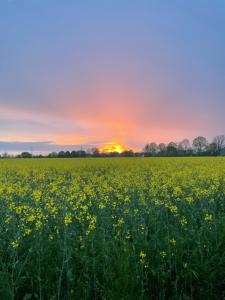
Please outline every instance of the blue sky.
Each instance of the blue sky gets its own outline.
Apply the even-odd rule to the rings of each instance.
[[[161,142],[178,141],[184,137],[191,139],[198,135],[204,135],[210,139],[215,135],[225,133],[225,1],[220,0],[210,1],[172,1],[116,0],[112,1],[32,0],[1,0],[0,6],[0,151],[9,150],[20,142],[29,148],[29,143],[40,142],[36,149],[52,150],[54,145],[101,145],[108,142],[115,141],[136,149],[142,148],[146,142],[154,141]]]

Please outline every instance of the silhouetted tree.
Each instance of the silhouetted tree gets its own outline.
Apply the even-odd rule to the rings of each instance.
[[[64,158],[65,156],[65,152],[64,151],[60,151],[58,154],[59,159],[60,158]]]
[[[53,153],[49,153],[48,156],[50,158],[57,158],[58,156],[57,152],[51,152]]]
[[[145,156],[153,156],[157,154],[158,148],[157,144],[153,142],[152,143],[146,144],[146,146],[144,148]]]
[[[2,158],[9,158],[10,157],[8,153],[6,152],[5,151],[2,155]]]
[[[219,135],[215,137],[214,136],[213,142],[216,146],[216,153],[219,154],[220,154],[222,150],[225,146],[225,135]]]
[[[86,151],[82,150],[78,150],[77,153],[78,153],[78,157],[86,157]]]
[[[66,151],[65,154],[66,159],[67,158],[71,157],[71,155],[70,151]]]
[[[153,142],[149,144],[149,148],[150,152],[152,155],[156,155],[157,151],[158,151],[158,147],[156,143]]]
[[[183,139],[178,145],[178,150],[180,150],[186,152],[190,149],[190,143],[188,139]]]
[[[176,155],[177,153],[177,144],[173,142],[170,142],[167,146],[167,154],[170,156]]]
[[[111,152],[107,153],[107,156],[110,157],[119,157],[120,155],[120,153],[116,151]]]
[[[205,151],[208,144],[207,139],[205,137],[199,136],[194,139],[192,144],[195,151],[199,154],[200,154]]]
[[[28,152],[22,152],[20,155],[21,158],[32,158],[32,154]]]
[[[143,151],[145,152],[143,153],[149,153],[149,144],[146,144],[144,147]]]
[[[99,157],[100,156],[100,152],[98,148],[96,147],[94,147],[90,149],[89,152],[92,157]]]
[[[73,150],[71,153],[71,157],[76,158],[74,157],[79,157],[79,156],[78,152]]]
[[[131,150],[125,150],[127,151],[123,151],[121,154],[121,156],[126,157],[133,157],[134,156],[134,152]]]
[[[160,143],[158,146],[158,148],[161,153],[166,152],[166,145],[164,143]]]
[[[209,143],[211,144],[207,145],[206,152],[206,154],[211,155],[217,155],[218,154],[217,149],[217,144],[215,143]]]

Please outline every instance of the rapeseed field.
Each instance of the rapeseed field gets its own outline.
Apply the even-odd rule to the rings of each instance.
[[[12,159],[0,160],[0,299],[53,299],[220,299],[224,299],[225,295],[225,158],[130,158],[82,159]]]

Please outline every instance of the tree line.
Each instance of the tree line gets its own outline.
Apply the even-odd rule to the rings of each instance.
[[[219,135],[213,138],[212,142],[208,142],[208,141],[205,137],[201,136],[195,137],[191,144],[188,139],[183,139],[180,143],[171,142],[167,144],[167,145],[163,143],[159,143],[158,145],[154,142],[149,143],[145,145],[144,150],[144,155],[147,156],[191,156],[195,155],[202,156],[210,156],[225,155],[225,135]]]
[[[30,157],[42,158],[46,157],[47,158],[77,158],[96,157],[119,157],[119,156],[123,157],[140,156],[140,153],[136,152],[138,153],[133,152],[133,150],[128,150],[121,152],[123,153],[115,152],[109,152],[105,153],[101,152],[98,148],[93,147],[93,148],[85,150],[69,151],[52,152],[45,156],[41,155],[32,155],[31,153],[27,152],[22,152],[19,156],[18,154],[17,158],[32,158]]]
[[[137,152],[132,151],[134,150],[126,150],[121,153],[117,152],[109,152],[105,153],[101,152],[98,148],[94,147],[90,149],[86,150],[66,151],[52,152],[46,155],[41,154],[39,155],[35,155],[29,152],[23,152],[20,154],[15,156],[6,154],[6,152],[1,155],[0,158],[65,158],[74,158],[97,157],[144,157],[156,156],[160,157],[173,156],[214,156],[225,155],[225,135],[217,135],[210,143],[204,136],[199,136],[193,139],[192,143],[187,139],[183,139],[180,143],[171,142],[167,144],[163,143],[158,144],[154,142],[147,143],[144,147],[143,151]]]
[[[31,152],[23,152],[17,155],[11,155],[6,152],[1,155],[0,154],[0,158],[4,159],[5,158],[77,158],[98,157],[128,157],[141,156],[143,152],[135,152],[132,150],[126,150],[121,153],[117,152],[113,152],[101,153],[99,149],[94,147],[95,148],[87,149],[89,150],[66,151],[52,152],[46,155],[42,154],[38,154],[38,155],[30,153]]]

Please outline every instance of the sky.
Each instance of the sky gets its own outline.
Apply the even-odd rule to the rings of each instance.
[[[61,149],[78,149],[93,146],[100,147],[109,142],[123,143],[127,148],[140,149],[148,142],[177,142],[184,138],[192,139],[199,135],[205,136],[210,140],[216,135],[225,133],[225,0],[191,0],[187,1],[177,0],[50,0],[0,0],[0,151],[51,151]]]

